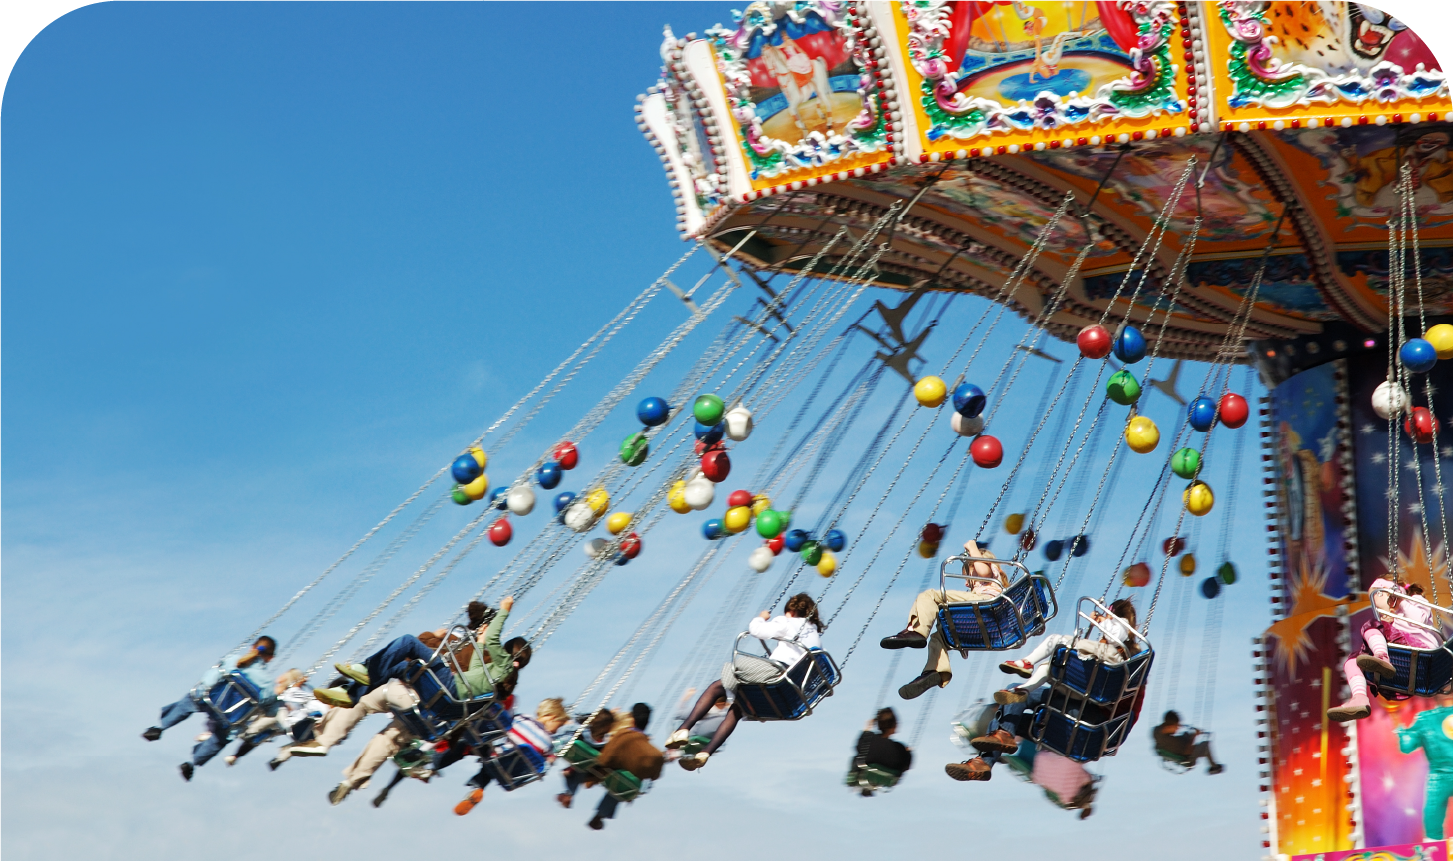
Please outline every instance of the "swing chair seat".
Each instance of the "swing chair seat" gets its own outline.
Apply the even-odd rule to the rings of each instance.
[[[1080,695],[1097,704],[1109,707],[1129,697],[1133,698],[1143,686],[1153,659],[1153,651],[1146,649],[1119,663],[1107,663],[1097,659],[1085,658],[1072,647],[1058,646],[1051,658],[1049,683]]]
[[[541,753],[528,745],[520,744],[504,749],[496,748],[493,754],[483,762],[482,767],[504,791],[509,792],[543,778],[548,768],[548,763]]]
[[[394,715],[412,735],[429,742],[435,742],[459,733],[467,743],[476,746],[504,735],[508,731],[512,718],[493,693],[467,700],[460,700],[427,664],[420,663],[417,668],[406,680],[418,696],[418,701],[412,708],[392,710]]]
[[[1047,702],[1036,711],[1030,730],[1032,740],[1041,746],[1077,762],[1090,762],[1115,754],[1128,735],[1134,718],[1134,696],[1111,709],[1063,689],[1051,689]]]
[[[1189,772],[1194,766],[1195,759],[1153,746],[1153,750],[1162,768],[1174,774],[1184,774]]]
[[[1388,659],[1396,671],[1393,677],[1379,676],[1363,671],[1369,686],[1385,699],[1399,699],[1411,697],[1431,697],[1445,689],[1453,679],[1453,652],[1446,641],[1442,646],[1426,649],[1421,649],[1394,643],[1387,644]]]
[[[561,755],[571,766],[585,774],[591,781],[599,784],[613,797],[622,802],[630,802],[646,792],[650,783],[628,771],[605,769],[597,765],[601,748],[577,738]],[[698,748],[711,740],[703,737],[693,737],[693,741],[700,741]]]
[[[859,791],[867,798],[879,792],[889,791],[899,783],[903,773],[879,766],[854,761],[847,774],[845,785]]]
[[[193,699],[212,721],[230,731],[240,729],[262,712],[261,694],[257,686],[240,672],[232,672],[225,675],[209,688],[196,688],[192,694]]]
[[[830,696],[841,679],[841,672],[829,654],[817,647],[806,650],[793,664],[781,668],[775,676],[765,681],[755,682],[738,681],[735,690],[735,702],[740,708],[744,719],[757,721],[798,720],[811,714],[813,710],[825,697]],[[738,656],[760,661],[762,657],[741,651],[741,640],[751,635],[744,631],[738,638],[733,654],[734,666]]]
[[[937,616],[939,632],[948,648],[965,653],[972,651],[1000,651],[1018,648],[1043,631],[1045,623],[1057,615],[1058,607],[1052,586],[1044,576],[1031,573],[1022,563],[985,557],[954,556],[941,564],[941,591],[947,592],[947,579],[963,579],[966,586],[975,581],[982,582],[990,579],[965,573],[953,574],[947,572],[949,564],[981,561],[1020,569],[1021,575],[999,594],[983,602],[948,603],[941,607]]]

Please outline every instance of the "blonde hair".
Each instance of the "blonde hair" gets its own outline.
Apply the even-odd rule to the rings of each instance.
[[[553,718],[568,722],[568,715],[563,705],[563,698],[556,697],[542,700],[537,708],[536,717],[541,720]]]
[[[634,718],[631,712],[623,710],[612,710],[614,717],[614,722],[610,733],[613,737],[616,733],[636,728]]]
[[[278,677],[277,683],[284,688],[290,688],[307,678],[301,669],[295,668],[290,668]]]

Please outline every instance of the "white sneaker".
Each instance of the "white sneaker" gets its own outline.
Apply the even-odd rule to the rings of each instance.
[[[326,756],[328,749],[316,741],[309,741],[288,746],[288,751],[291,756]]]
[[[707,752],[698,753],[693,756],[683,756],[680,761],[682,768],[688,771],[694,771],[699,769],[705,765],[710,756]]]
[[[237,760],[237,757],[233,755],[229,755],[224,758],[225,764],[229,767],[233,766]]]
[[[682,728],[672,733],[668,738],[664,745],[666,749],[676,749],[684,747],[689,743],[690,738],[690,734],[689,730]]]

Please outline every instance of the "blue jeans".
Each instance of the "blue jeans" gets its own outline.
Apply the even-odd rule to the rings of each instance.
[[[230,739],[230,729],[208,718],[208,728],[211,733],[210,737],[196,744],[193,750],[192,762],[194,766],[202,766],[224,748]],[[163,707],[158,725],[163,730],[177,725],[184,721],[191,715],[200,711],[196,703],[189,694],[181,700]]]
[[[612,819],[620,802],[608,792],[604,794],[595,814],[602,819]]]
[[[370,682],[369,691],[382,686],[390,679],[405,679],[411,670],[410,659],[430,663],[435,651],[411,634],[396,639],[377,652],[365,659],[364,663]],[[429,665],[452,696],[455,692],[453,674],[442,662],[436,660]]]
[[[199,710],[196,703],[189,694],[181,700],[163,707],[161,711],[161,715],[157,726],[163,730],[168,729],[184,721],[191,715]]]

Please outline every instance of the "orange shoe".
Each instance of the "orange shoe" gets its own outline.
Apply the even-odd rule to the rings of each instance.
[[[465,799],[461,801],[455,806],[454,811],[459,816],[467,815],[482,801],[483,793],[483,789],[474,789]]]

